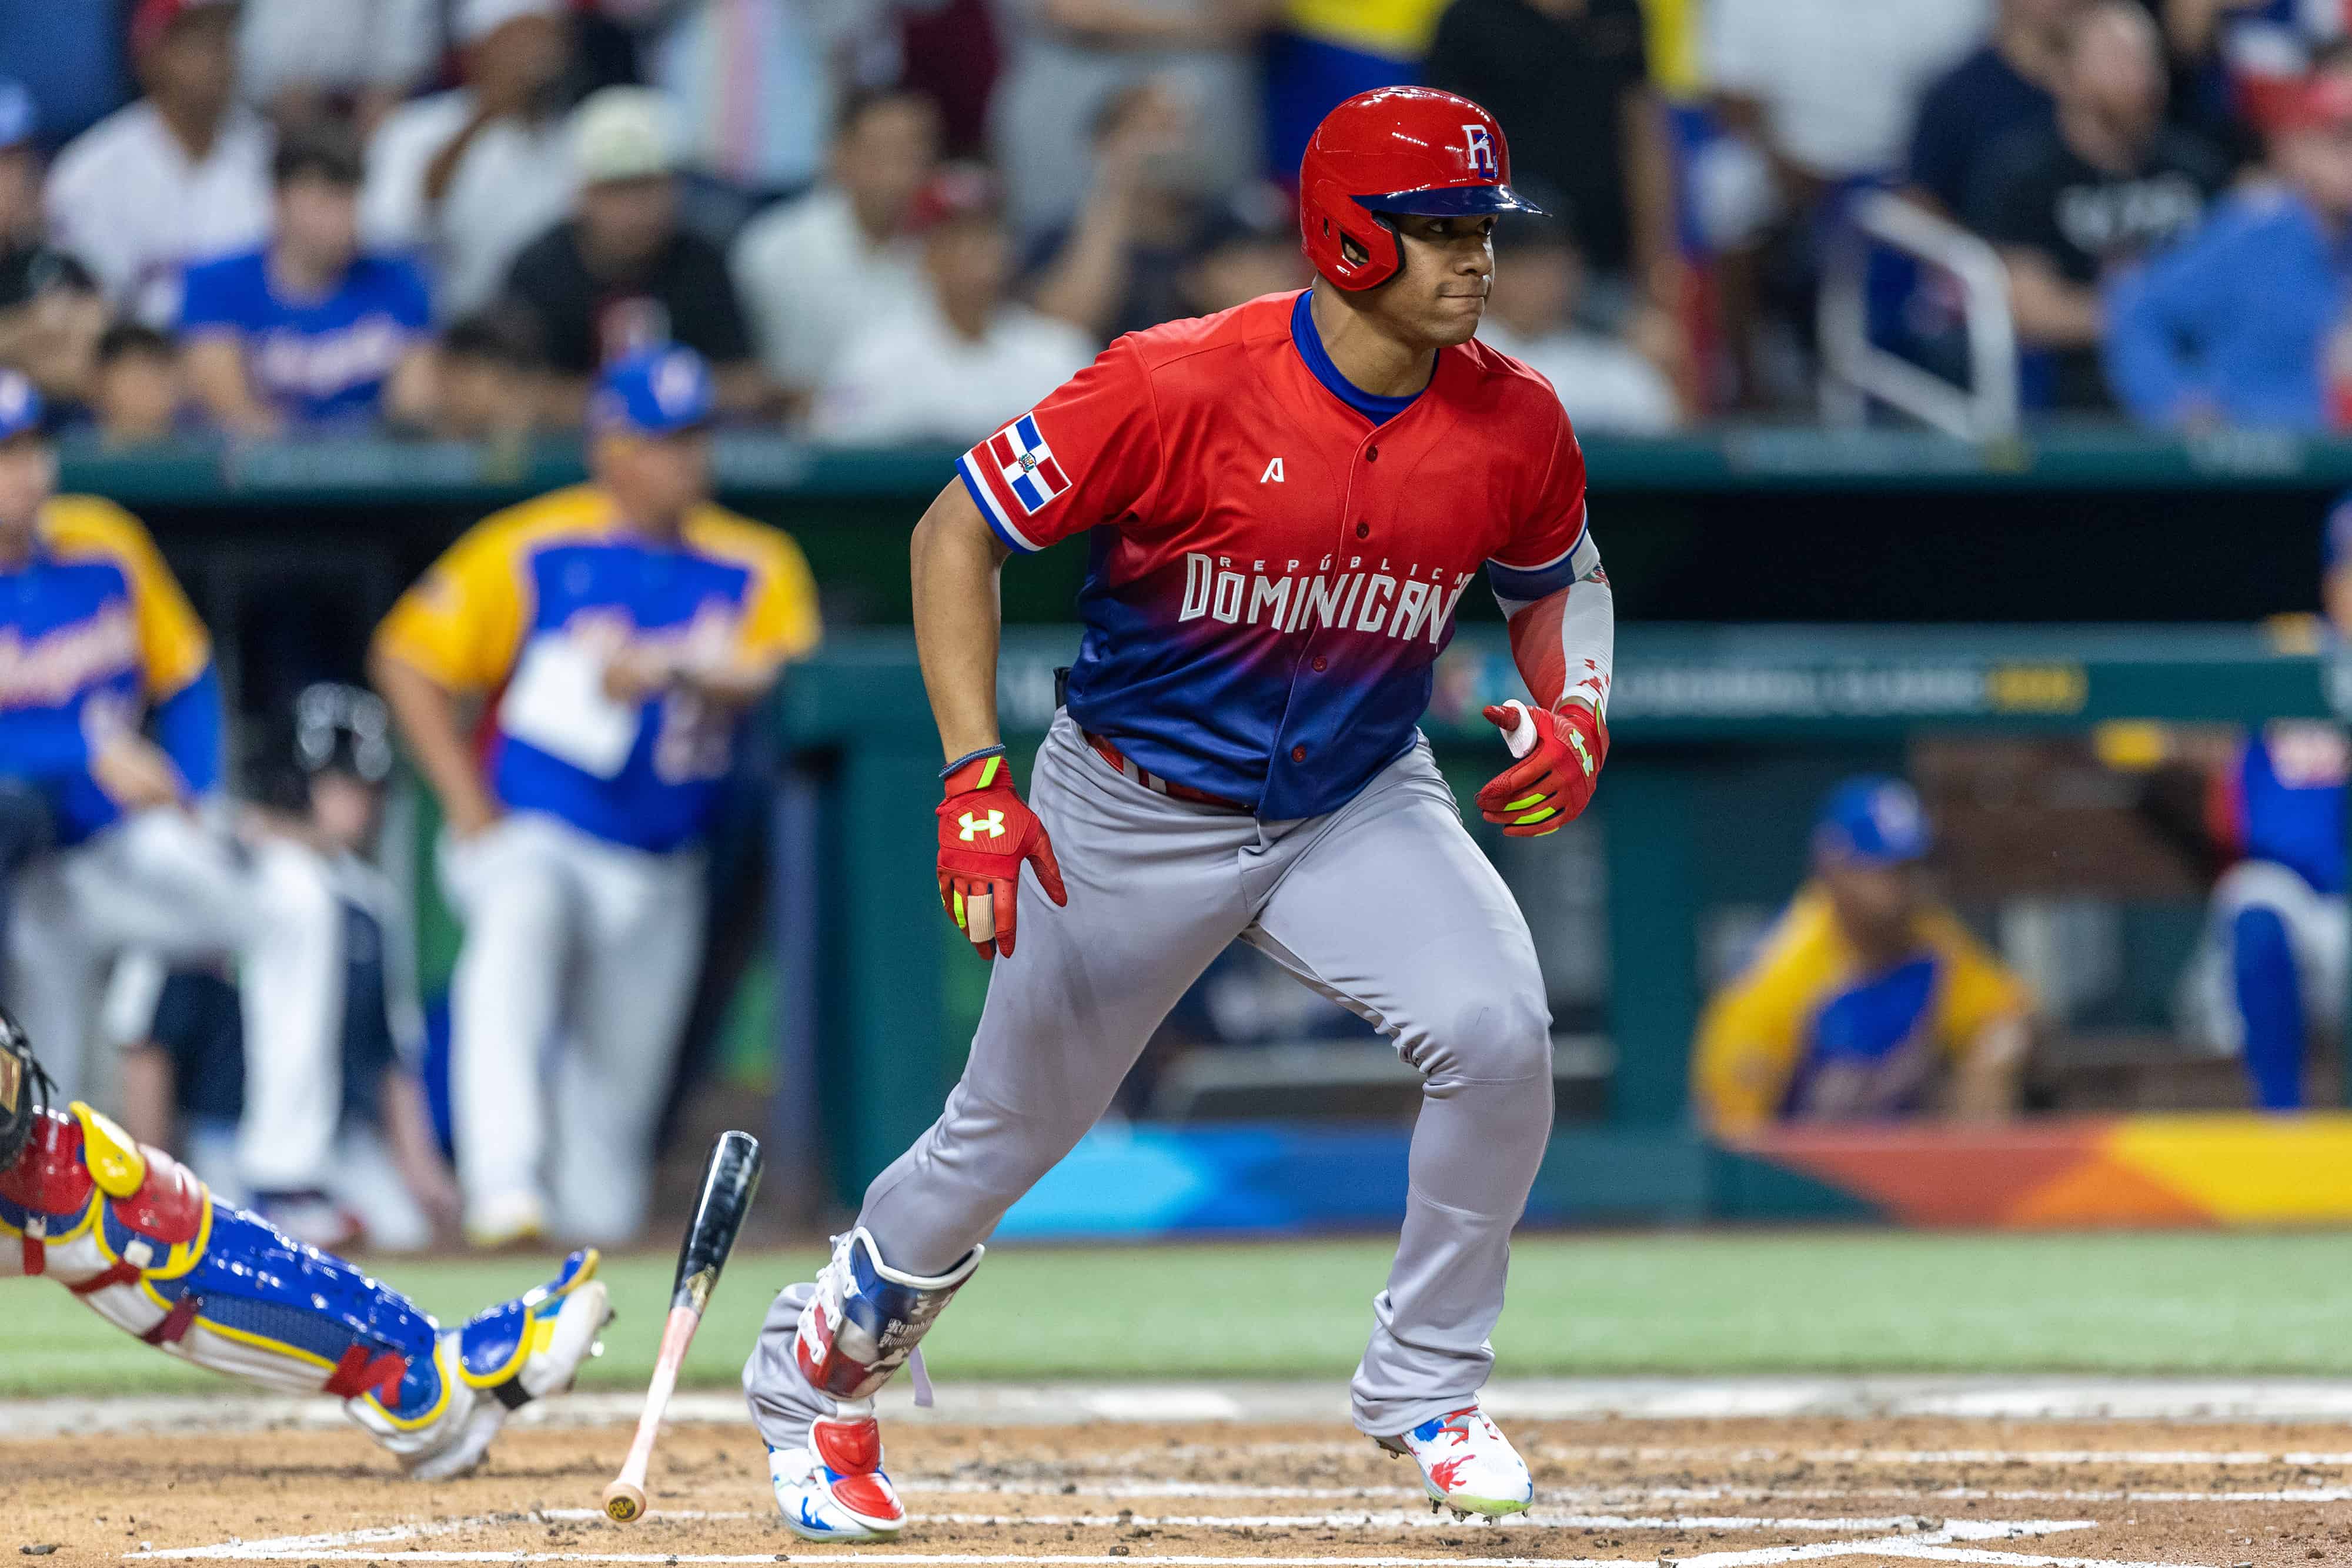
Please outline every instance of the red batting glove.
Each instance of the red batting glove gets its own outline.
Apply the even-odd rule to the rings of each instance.
[[[1013,954],[1016,935],[1019,875],[1024,862],[1032,866],[1044,890],[1056,905],[1066,905],[1066,889],[1046,829],[1013,788],[1006,759],[1000,753],[969,760],[946,777],[944,800],[937,809],[939,826],[938,881],[942,904],[983,959]]]
[[[1534,742],[1516,764],[1485,786],[1475,798],[1486,821],[1503,826],[1507,836],[1531,837],[1548,835],[1581,813],[1592,797],[1609,746],[1605,724],[1591,707],[1571,701],[1558,711],[1496,706],[1484,708],[1484,716],[1509,737],[1526,716],[1535,730]]]

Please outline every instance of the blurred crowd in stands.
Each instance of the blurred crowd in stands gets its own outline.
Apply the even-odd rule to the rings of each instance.
[[[576,425],[590,374],[648,341],[682,341],[719,365],[726,413],[844,443],[964,442],[1058,382],[1117,333],[1305,283],[1288,186],[1311,126],[1345,95],[1410,80],[1463,91],[1495,110],[1510,134],[1516,183],[1553,215],[1508,225],[1486,337],[1550,375],[1583,429],[1651,434],[1727,414],[1810,417],[1818,401],[1814,317],[1823,267],[1860,198],[1891,191],[1991,246],[2008,276],[2025,407],[2186,429],[2223,423],[2319,430],[2351,422],[2352,47],[2341,0],[241,0],[0,1],[0,360],[31,373],[65,421],[121,445],[206,428],[242,437],[334,427],[480,440]],[[1871,278],[1873,334],[1935,370],[1958,332],[1957,290],[1930,266]]]

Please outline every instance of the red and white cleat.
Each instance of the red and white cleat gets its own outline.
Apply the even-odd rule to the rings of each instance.
[[[1528,1468],[1511,1444],[1476,1404],[1433,1418],[1400,1436],[1375,1439],[1382,1448],[1417,1461],[1431,1500],[1461,1514],[1476,1514],[1495,1518],[1527,1511],[1532,1501],[1532,1482]]]
[[[813,1426],[809,1447],[771,1449],[771,1480],[786,1525],[797,1535],[812,1542],[883,1541],[895,1537],[907,1522],[907,1512],[894,1487],[881,1468],[883,1453],[877,1421],[869,1414],[855,1418],[819,1418]]]

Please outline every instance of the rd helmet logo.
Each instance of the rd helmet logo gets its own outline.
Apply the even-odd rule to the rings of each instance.
[[[1472,172],[1489,178],[1499,178],[1499,168],[1490,131],[1484,125],[1473,123],[1464,125],[1468,163]]]

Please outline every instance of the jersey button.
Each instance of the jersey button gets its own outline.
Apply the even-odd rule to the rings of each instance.
[[[1294,746],[1290,753],[1290,758],[1295,763],[1303,763],[1307,758],[1307,748],[1303,746]]]
[[[1323,673],[1328,668],[1328,659],[1321,655],[1318,655],[1313,658],[1311,664],[1312,670],[1317,673]]]
[[[1376,444],[1367,447],[1365,455],[1365,461],[1369,463],[1376,461],[1379,455],[1379,449]]]
[[[1368,538],[1370,531],[1369,521],[1360,520],[1355,528],[1355,535],[1359,539]]]

